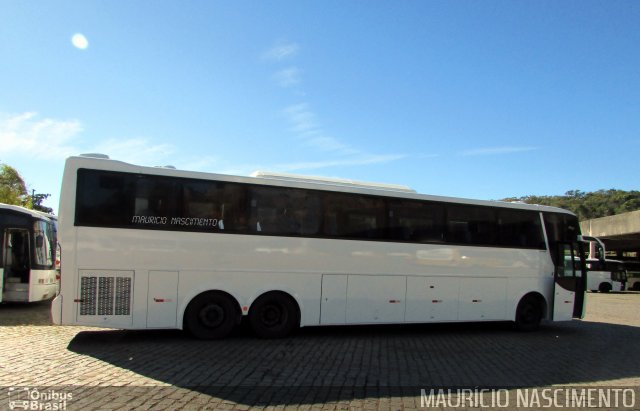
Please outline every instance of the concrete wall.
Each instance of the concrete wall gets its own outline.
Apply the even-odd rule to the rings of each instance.
[[[580,223],[582,234],[600,237],[607,237],[626,236],[636,234],[640,234],[640,210],[622,214],[584,221]]]

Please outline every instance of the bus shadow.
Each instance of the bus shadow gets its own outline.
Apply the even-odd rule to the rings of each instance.
[[[304,328],[293,337],[277,340],[260,340],[242,328],[229,338],[218,341],[201,341],[192,339],[180,331],[87,331],[79,333],[69,344],[68,349],[164,383],[242,404],[257,406],[276,402],[283,405],[400,396],[419,396],[422,389],[476,387],[534,387],[558,384],[586,384],[615,379],[640,377],[640,351],[633,347],[640,338],[640,328],[636,327],[592,322],[574,321],[566,323],[544,325],[538,332],[520,333],[513,331],[509,323],[334,327]]]

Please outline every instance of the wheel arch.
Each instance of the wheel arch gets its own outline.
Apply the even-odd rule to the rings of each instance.
[[[598,286],[598,290],[596,291],[603,292],[608,292],[613,291],[613,284],[609,281],[602,281]]]
[[[516,303],[512,311],[512,320],[515,321],[517,315],[518,307],[523,300],[530,298],[532,298],[537,301],[539,305],[542,310],[542,319],[549,319],[550,309],[549,304],[547,300],[540,292],[536,291],[530,291],[523,294],[515,301]]]

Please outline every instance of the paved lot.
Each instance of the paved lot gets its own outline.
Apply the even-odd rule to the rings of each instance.
[[[421,389],[440,388],[457,390],[478,387],[509,388],[512,399],[517,387],[545,387],[561,385],[611,387],[632,387],[635,393],[634,409],[640,408],[640,294],[587,294],[587,317],[582,321],[546,324],[536,333],[519,333],[512,331],[509,324],[478,324],[321,328],[303,329],[296,336],[281,340],[258,340],[242,329],[226,340],[209,342],[193,340],[176,331],[111,331],[80,327],[57,327],[49,324],[48,304],[0,306],[0,409],[7,408],[10,400],[39,396],[39,403],[66,405],[66,409],[324,409],[421,409]]]

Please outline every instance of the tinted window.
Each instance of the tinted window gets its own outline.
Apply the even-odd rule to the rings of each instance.
[[[384,200],[380,198],[352,194],[334,193],[326,193],[324,197],[324,224],[323,231],[325,235],[343,238],[362,239],[386,239],[385,214],[386,209]]]
[[[548,238],[550,243],[563,242],[573,242],[577,241],[577,237],[580,233],[579,223],[578,222],[577,217],[565,214],[557,214],[545,213],[544,216],[545,226]]]
[[[172,219],[172,224],[188,231],[218,231],[245,232],[248,228],[248,217],[246,189],[241,186],[229,183],[198,180],[182,180],[181,211],[180,218]]]
[[[180,211],[176,191],[175,183],[172,179],[153,176],[135,176],[133,192],[134,197],[133,208],[133,215],[129,223],[136,225],[145,225],[160,229],[165,228],[172,223],[172,218],[178,216]]]
[[[424,243],[446,242],[454,244],[531,248],[545,248],[538,213],[518,210],[371,196],[366,195],[247,184],[90,170],[78,170],[76,225],[206,232],[222,232],[246,234],[317,237]],[[564,216],[550,214],[547,223],[552,235],[566,234],[573,221],[568,221]]]
[[[131,224],[135,186],[134,175],[84,170],[78,170],[76,213],[76,224],[85,225],[108,226],[126,226]]]
[[[544,219],[545,227],[549,243],[551,255],[555,265],[559,267],[559,263],[564,256],[559,255],[558,243],[573,243],[577,241],[577,237],[580,233],[579,225],[577,217],[565,214],[544,213]]]
[[[76,213],[76,225],[107,227],[129,227],[151,229],[198,231],[216,231],[222,228],[219,224],[224,208],[224,197],[219,198],[221,190],[215,183],[197,181],[160,176],[140,175],[92,170],[78,170]]]
[[[447,223],[446,240],[453,243],[475,245],[495,245],[497,242],[496,212],[493,208],[468,206],[451,205],[447,207]]]
[[[499,244],[508,247],[516,247],[545,249],[545,247],[540,220],[539,214],[534,212],[529,212],[514,210],[506,210],[504,209],[499,211],[498,215],[499,239]]]
[[[251,195],[251,220],[249,231],[275,235],[294,236],[305,235],[314,236],[319,234],[321,210],[321,203],[319,193],[312,191],[288,188],[268,187],[253,187],[250,189]]]
[[[389,238],[393,240],[397,240],[421,243],[428,242],[441,242],[444,238],[444,207],[440,204],[422,202],[416,201],[390,200],[389,205]]]
[[[31,222],[31,217],[19,214],[16,214],[12,211],[6,210],[2,210],[0,216],[0,227],[5,227],[9,228],[16,227],[23,227],[28,228]]]

